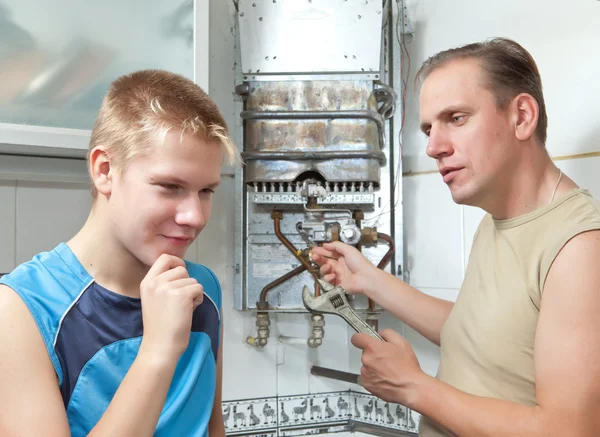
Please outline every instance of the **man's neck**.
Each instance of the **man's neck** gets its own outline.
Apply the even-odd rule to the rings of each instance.
[[[149,268],[141,263],[135,257],[116,241],[115,237],[106,226],[107,220],[103,220],[93,208],[87,221],[82,228],[67,244],[86,270],[98,284],[116,293],[134,297],[140,297],[139,285],[149,269]]]
[[[494,193],[488,193],[480,206],[495,218],[500,220],[518,217],[549,205],[552,201],[561,195],[577,187],[575,183],[561,172],[554,164],[544,149],[536,147],[527,149],[514,166],[503,175],[502,180],[494,182],[497,188]]]

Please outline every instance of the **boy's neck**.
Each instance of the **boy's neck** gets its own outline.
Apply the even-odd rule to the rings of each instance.
[[[93,208],[87,220],[81,229],[67,244],[86,270],[98,284],[118,294],[139,298],[140,294],[139,285],[150,268],[138,260],[124,247],[120,244],[106,226],[107,220],[103,220]]]

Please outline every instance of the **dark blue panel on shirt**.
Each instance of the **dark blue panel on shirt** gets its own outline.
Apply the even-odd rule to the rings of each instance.
[[[55,349],[64,373],[61,391],[66,408],[80,373],[85,364],[102,348],[112,343],[126,339],[139,337],[143,335],[141,300],[114,293],[93,282],[63,319],[57,338]],[[219,322],[218,313],[211,300],[205,297],[203,303],[195,310],[192,325],[192,331],[206,333],[211,339],[211,346],[216,361],[219,338]]]

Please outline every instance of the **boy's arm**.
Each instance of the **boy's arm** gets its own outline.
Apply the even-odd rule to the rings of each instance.
[[[13,290],[6,286],[0,284],[0,435],[10,437],[31,437],[43,435],[49,437],[65,437],[70,436],[69,426],[57,380],[57,375],[49,357],[41,335],[34,320],[25,304]]]
[[[8,287],[0,284],[0,371],[0,435],[10,437],[36,437],[42,435],[46,437],[67,437],[71,435],[65,410],[55,371],[37,326],[27,307],[18,295]],[[90,433],[89,437],[110,435],[114,437],[135,435],[140,437],[153,435],[178,361],[154,355],[141,350],[102,418]]]

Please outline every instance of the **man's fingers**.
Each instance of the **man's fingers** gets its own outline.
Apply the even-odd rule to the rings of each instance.
[[[323,243],[323,247],[332,253],[333,258],[337,259],[341,256],[345,256],[348,252],[352,250],[357,250],[353,247],[340,241],[334,241],[336,242]]]
[[[367,348],[373,341],[379,342],[380,340],[363,333],[358,333],[353,335],[351,339],[351,343],[356,347],[363,350]]]
[[[339,255],[325,248],[320,246],[315,246],[317,247],[312,248],[311,252],[313,257],[314,262],[320,261],[325,263],[327,259],[338,259],[336,258],[340,256]]]
[[[331,273],[323,276],[323,280],[332,284],[333,285],[339,285],[334,283],[336,277],[335,273]]]
[[[324,264],[320,267],[320,271],[322,275],[325,275],[331,272],[332,270],[332,266],[329,264]]]
[[[386,329],[381,332],[380,333],[381,337],[387,342],[394,344],[399,345],[403,344],[406,340],[401,335],[394,331],[390,329]]]

